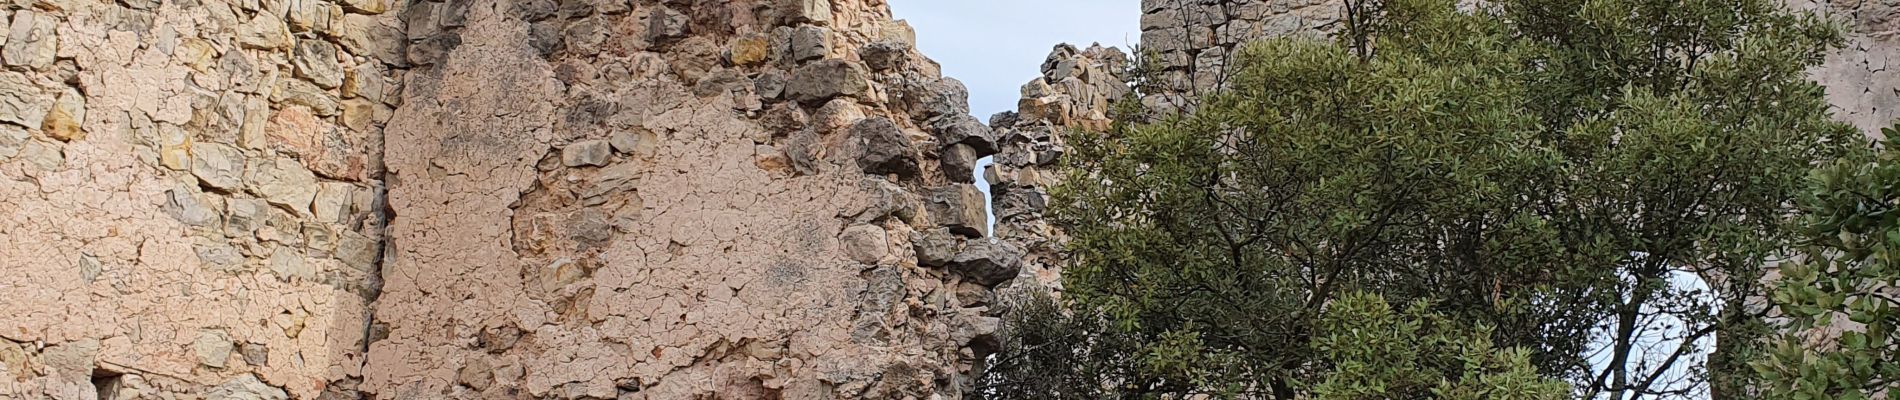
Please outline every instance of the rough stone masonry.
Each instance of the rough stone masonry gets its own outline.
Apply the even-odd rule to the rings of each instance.
[[[994,326],[991,289],[1017,276],[1021,247],[985,240],[988,220],[969,165],[999,151],[993,132],[968,114],[966,90],[914,50],[914,33],[878,0],[5,0],[0,12],[0,272],[0,398],[50,399],[799,398],[959,398]],[[921,263],[916,253],[925,237],[944,256]]]
[[[962,397],[990,344],[997,290],[1059,290],[1061,232],[1041,218],[1067,129],[1104,127],[1110,103],[1126,95],[1126,55],[1114,49],[1058,47],[1024,91],[1020,110],[980,121],[968,114],[966,90],[915,50],[914,33],[875,0],[0,0],[0,398],[40,399],[861,398],[934,399]],[[1250,37],[1327,31],[1327,2],[1190,2],[1267,14],[1197,13],[1176,2],[1143,1],[1145,44],[1164,51],[1184,94],[1199,80],[1189,73]],[[1825,6],[1858,19],[1855,47],[1820,72],[1851,121],[1892,117],[1893,3]],[[998,223],[992,233],[975,178],[991,182]],[[994,155],[998,163],[980,177],[969,172],[978,158]]]

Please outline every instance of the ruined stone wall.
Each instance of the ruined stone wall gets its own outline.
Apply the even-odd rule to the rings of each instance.
[[[1041,67],[1042,74],[1022,87],[1018,111],[999,113],[989,121],[1001,144],[1001,150],[985,172],[992,194],[992,203],[997,220],[996,237],[1025,249],[1021,276],[1011,284],[1011,293],[1060,292],[1062,288],[1060,275],[1066,259],[1061,252],[1069,237],[1048,219],[1049,192],[1062,178],[1058,163],[1068,150],[1064,136],[1075,130],[1102,132],[1109,128],[1113,105],[1130,93],[1125,74],[1130,57],[1117,48],[1095,45],[1084,50],[1065,44],[1055,46]]]
[[[1228,58],[1242,45],[1254,39],[1295,35],[1330,35],[1343,28],[1343,0],[1143,0],[1141,22],[1143,50],[1160,58],[1155,90],[1142,100],[1152,109],[1173,110],[1182,108],[1195,97],[1220,86],[1227,75]],[[1812,10],[1841,21],[1848,27],[1848,46],[1832,54],[1813,76],[1826,87],[1830,102],[1836,106],[1836,117],[1874,134],[1900,116],[1900,0],[1789,0],[1788,6],[1797,10]]]
[[[996,322],[984,308],[989,288],[1016,275],[1014,248],[983,240],[985,215],[969,169],[975,158],[996,152],[992,133],[968,114],[965,90],[913,50],[913,33],[877,1],[586,1],[477,0],[457,26],[411,18],[407,29],[443,46],[407,78],[403,106],[395,112],[387,143],[391,246],[361,391],[388,398],[955,398],[968,387],[967,371]],[[943,244],[923,247],[941,254],[916,254],[918,241]]]
[[[991,289],[1017,276],[1023,246],[987,239],[987,217],[971,171],[976,159],[999,152],[995,134],[968,113],[965,89],[914,50],[914,33],[878,0],[8,0],[0,12],[0,214],[0,398],[112,399],[595,398],[959,398],[994,326]]]
[[[261,398],[315,398],[331,381],[346,380],[361,363],[366,304],[375,296],[374,272],[383,230],[380,199],[382,130],[398,101],[396,81],[407,66],[401,52],[398,7],[384,0],[307,1],[301,0],[9,0],[0,6],[0,164],[0,314],[0,398],[50,399],[157,398],[162,395]]]

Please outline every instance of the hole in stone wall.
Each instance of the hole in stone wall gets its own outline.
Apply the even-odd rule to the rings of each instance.
[[[986,156],[978,160],[975,164],[973,174],[975,183],[984,195],[984,202],[987,227],[986,231],[991,233],[991,241],[995,240],[996,213],[994,209],[994,193],[990,184],[988,172],[989,168],[994,162],[994,156]]]
[[[91,378],[91,382],[95,388],[99,400],[114,400],[119,399],[118,393],[121,386],[123,374],[115,371],[95,367],[93,374]]]

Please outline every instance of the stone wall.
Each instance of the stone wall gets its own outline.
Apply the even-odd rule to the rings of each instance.
[[[981,195],[971,184],[969,163],[996,150],[991,132],[968,115],[964,88],[913,51],[913,33],[876,0],[566,2],[476,0],[460,27],[411,18],[409,32],[433,32],[430,66],[411,72],[388,138],[392,246],[362,390],[386,397],[683,398],[955,398],[968,384],[966,367],[983,354],[969,345],[990,334],[996,322],[983,308],[988,288],[1016,275],[1011,249],[978,239],[985,229]],[[956,245],[923,261],[912,245],[928,238]]]
[[[995,133],[968,114],[965,89],[914,50],[914,33],[877,0],[5,0],[0,15],[0,232],[0,398],[108,399],[599,398],[959,398],[997,320],[989,309],[993,288],[1017,276],[1024,246],[988,239],[983,200],[970,171],[977,158],[1000,152]]]
[[[376,294],[375,276],[383,233],[381,131],[399,100],[397,82],[408,64],[401,53],[398,7],[381,0],[314,1],[302,0],[15,0],[0,2],[0,146],[0,317],[0,398],[100,399],[147,398],[169,394],[315,398],[332,382],[350,379],[361,364],[366,305]]]
[[[1180,109],[1198,95],[1220,86],[1227,75],[1228,60],[1238,47],[1253,39],[1299,35],[1330,35],[1343,28],[1343,0],[1142,0],[1142,49],[1159,57],[1158,88],[1142,100],[1151,108],[1163,110]],[[1792,0],[1787,3],[1793,9],[1818,11],[1848,26],[1848,47],[1833,53],[1813,75],[1826,86],[1830,102],[1837,106],[1836,116],[1874,134],[1900,116],[1900,3],[1893,0]]]

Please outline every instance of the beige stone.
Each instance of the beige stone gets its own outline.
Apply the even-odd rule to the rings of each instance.
[[[347,99],[340,102],[341,108],[340,121],[342,125],[358,132],[369,132],[375,119],[376,104],[368,100],[362,99]]]
[[[752,35],[744,35],[734,38],[729,46],[729,59],[735,65],[748,66],[760,64],[766,61],[769,54],[766,37],[754,34]]]
[[[29,135],[25,129],[6,124],[0,124],[0,163],[3,163],[20,154],[21,150],[30,139]]]
[[[193,175],[206,185],[223,191],[237,191],[242,189],[244,185],[245,168],[247,163],[245,155],[235,147],[217,143],[204,143],[190,146],[190,168]]]
[[[186,38],[174,50],[173,56],[179,63],[189,67],[198,72],[210,72],[215,62],[218,53],[213,44],[207,41],[196,38]]]
[[[282,79],[271,96],[272,101],[306,107],[318,116],[332,116],[336,115],[340,107],[338,99],[327,91],[311,82],[299,79]]]
[[[886,232],[883,228],[872,225],[857,225],[845,229],[839,238],[847,255],[853,260],[863,264],[877,265],[888,253],[888,237]]]
[[[47,112],[52,106],[53,97],[44,95],[42,90],[25,74],[7,71],[0,71],[0,123],[10,123],[25,127],[40,127]]]
[[[248,48],[261,49],[281,49],[293,45],[291,34],[284,21],[270,13],[258,13],[256,17],[239,27],[237,39],[238,43]]]
[[[86,116],[86,98],[76,90],[68,89],[59,96],[43,120],[42,131],[50,137],[62,141],[68,142],[78,140],[83,140],[86,136],[86,132],[83,126]]]
[[[310,215],[310,206],[318,191],[316,177],[301,164],[292,159],[283,157],[271,157],[267,159],[253,158],[247,163],[244,172],[246,190],[264,198],[271,204],[301,215]]]
[[[200,331],[192,347],[199,363],[214,368],[221,368],[225,367],[233,347],[231,340],[225,332],[213,330]]]
[[[383,13],[388,10],[388,0],[339,0],[343,8],[353,13],[374,15]]]
[[[31,10],[20,10],[14,13],[4,46],[0,51],[0,59],[4,59],[6,66],[42,70],[52,66],[57,48],[56,28],[58,21],[57,16]]]
[[[308,265],[304,255],[299,250],[280,246],[273,251],[269,261],[271,271],[280,279],[286,280],[295,279],[312,279],[316,277],[317,271]]]
[[[343,9],[335,4],[328,1],[313,0],[285,1],[289,8],[286,18],[289,29],[293,32],[315,32],[328,34],[332,31],[332,27],[340,22],[343,17]]]
[[[309,80],[317,86],[324,89],[333,89],[342,85],[344,78],[344,73],[338,58],[338,51],[336,46],[327,41],[307,39],[297,41],[292,62],[297,76]]]

